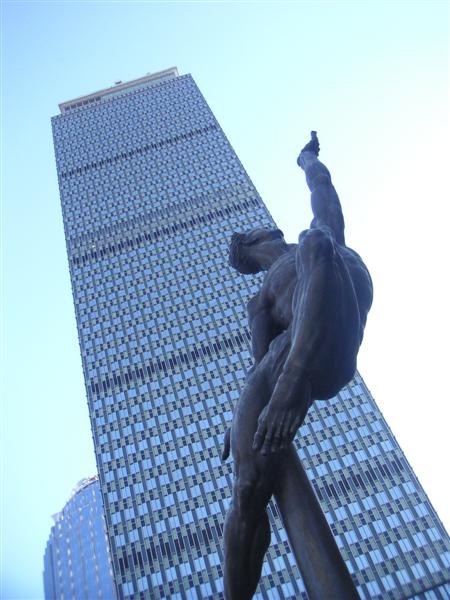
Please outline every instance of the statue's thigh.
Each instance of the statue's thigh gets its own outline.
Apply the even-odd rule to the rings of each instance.
[[[261,412],[270,399],[271,393],[269,382],[268,373],[262,362],[260,363],[247,379],[239,399],[234,413],[231,434],[231,445],[234,457],[248,452],[251,448],[254,434],[257,428],[258,419]]]
[[[259,416],[270,400],[277,381],[283,367],[290,345],[291,336],[290,331],[285,331],[273,340],[266,355],[247,379],[241,394],[234,414],[231,435],[231,441],[233,456],[254,454],[252,448],[254,435],[257,429]]]

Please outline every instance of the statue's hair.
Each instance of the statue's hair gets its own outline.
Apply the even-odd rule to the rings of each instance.
[[[248,257],[245,252],[245,248],[247,237],[247,233],[235,233],[232,235],[229,252],[229,265],[241,273],[246,274],[251,274],[258,273],[260,270],[259,266]]]
[[[232,234],[229,250],[229,265],[236,269],[241,260],[241,240],[244,235],[236,232]]]

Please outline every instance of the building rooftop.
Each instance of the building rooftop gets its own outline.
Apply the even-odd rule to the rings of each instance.
[[[61,113],[63,113],[74,108],[100,101],[104,97],[126,90],[144,85],[150,82],[156,82],[157,80],[175,77],[179,75],[176,66],[159,72],[148,74],[143,77],[126,82],[118,81],[112,86],[96,92],[75,98],[71,100],[60,103],[59,106]]]
[[[98,481],[98,475],[97,474],[84,478],[78,482],[72,490],[71,494],[64,506],[60,511],[52,515],[54,522],[56,523],[60,520],[63,515],[65,509],[69,503],[77,494],[90,485]]]

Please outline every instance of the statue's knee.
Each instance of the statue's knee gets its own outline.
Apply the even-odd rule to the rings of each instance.
[[[236,509],[247,516],[254,513],[256,514],[265,509],[265,495],[260,480],[256,477],[247,477],[244,479],[238,479],[235,484],[234,493],[234,501]]]
[[[311,228],[305,230],[300,233],[299,238],[299,243],[302,247],[314,249],[318,246],[328,245],[333,244],[332,238],[330,233],[326,229],[316,228]]]
[[[309,259],[320,258],[331,258],[334,253],[334,242],[332,236],[328,231],[321,229],[310,229],[301,233],[299,237],[299,249],[302,256]]]
[[[248,504],[251,503],[251,499],[254,493],[256,485],[256,481],[249,479],[236,481],[235,488],[235,496],[239,507],[244,507]]]

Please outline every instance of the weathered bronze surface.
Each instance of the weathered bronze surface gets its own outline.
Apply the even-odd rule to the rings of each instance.
[[[264,556],[270,542],[270,528],[266,508],[271,496],[275,495],[290,541],[311,600],[351,600],[358,595],[316,498],[296,454],[292,441],[313,402],[332,398],[353,377],[368,312],[372,302],[372,283],[369,273],[360,256],[345,245],[344,222],[340,202],[327,168],[318,160],[319,146],[316,132],[311,132],[311,140],[300,153],[297,163],[305,172],[314,217],[309,228],[300,233],[298,244],[287,244],[281,231],[261,229],[233,235],[230,250],[230,264],[241,273],[250,274],[267,271],[260,290],[248,303],[248,318],[251,331],[254,362],[235,410],[232,426],[225,439],[224,459],[232,451],[234,466],[233,499],[226,519],[224,535],[224,586],[226,600],[246,600],[252,598],[260,578]]]

